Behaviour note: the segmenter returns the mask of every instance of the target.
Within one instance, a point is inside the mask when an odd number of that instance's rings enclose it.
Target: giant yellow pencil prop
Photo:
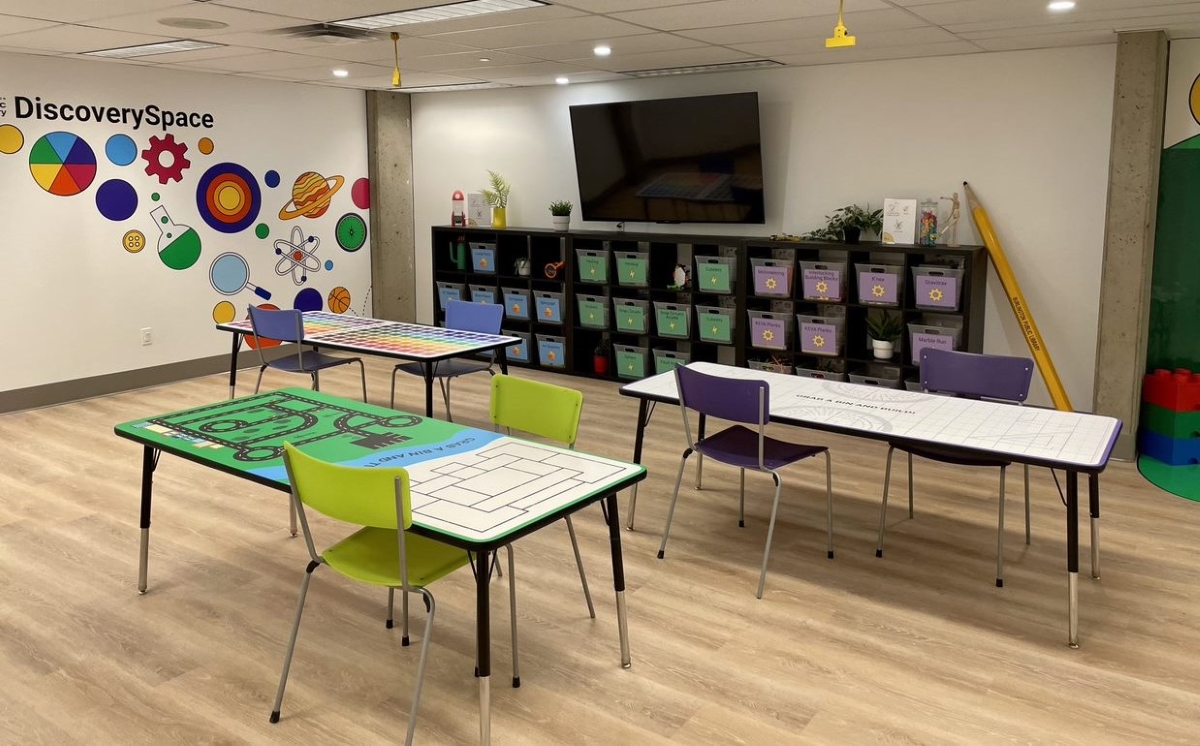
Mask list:
[[[969,208],[978,231],[988,251],[991,262],[995,268],[1035,362],[1046,384],[1055,407],[1064,411],[1074,411],[1040,333],[989,219],[988,214],[967,182],[963,182]]]

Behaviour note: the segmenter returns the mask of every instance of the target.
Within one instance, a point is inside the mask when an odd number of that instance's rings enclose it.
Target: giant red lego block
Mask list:
[[[1200,375],[1185,369],[1178,369],[1173,372],[1162,369],[1158,369],[1144,377],[1142,401],[1178,412],[1186,412],[1200,410]]]

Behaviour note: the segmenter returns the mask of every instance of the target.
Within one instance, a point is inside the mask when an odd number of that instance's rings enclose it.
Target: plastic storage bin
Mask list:
[[[661,374],[672,370],[679,365],[686,365],[689,361],[690,354],[672,350],[658,349],[654,349],[653,354],[656,374]]]
[[[796,320],[799,337],[799,348],[802,353],[815,355],[836,356],[841,354],[845,339],[845,318],[797,315]]]
[[[805,368],[797,367],[795,373],[797,376],[821,380],[826,380],[839,382],[843,382],[847,381],[847,376],[844,372]]]
[[[510,319],[521,320],[528,320],[530,316],[530,298],[529,291],[524,289],[510,288],[503,288],[503,295],[505,307],[505,316]]]
[[[657,334],[663,337],[686,339],[690,337],[690,329],[691,309],[690,305],[656,301],[654,303]]]
[[[931,348],[950,350],[957,350],[961,342],[962,328],[943,325],[909,323],[908,327],[912,362],[916,365],[920,364],[920,351],[925,348]]]
[[[543,292],[539,291],[533,294],[534,307],[537,321],[544,323],[563,324],[563,292]]]
[[[791,297],[793,274],[793,263],[789,260],[765,258],[750,258],[751,263],[754,295],[762,297]]]
[[[649,352],[646,347],[621,345],[614,345],[616,365],[616,373],[618,378],[633,379],[640,379],[646,376],[648,364]]]
[[[538,352],[538,359],[541,366],[553,368],[565,368],[565,345],[563,336],[543,335],[537,335],[536,340]]]
[[[751,310],[747,312],[749,317],[750,345],[755,348],[763,349],[784,350],[788,349],[791,326],[793,318],[791,314],[766,312]]]
[[[577,295],[578,315],[578,324],[583,327],[595,329],[607,329],[609,324],[609,308],[608,300],[603,296]]]
[[[786,374],[792,374],[792,367],[781,363],[756,361],[751,360],[747,362],[748,367],[754,370]]]
[[[696,306],[696,321],[698,334],[700,341],[722,344],[732,344],[734,331],[736,327],[734,309],[730,308],[706,306]]]
[[[608,251],[602,250],[576,249],[576,255],[579,279],[581,283],[600,284],[608,284]]]
[[[649,334],[649,301],[634,299],[613,298],[614,326],[618,331],[636,334]]]
[[[870,385],[885,388],[898,389],[902,387],[901,371],[900,367],[882,364],[872,363],[855,373],[848,374],[851,383]]]
[[[915,379],[906,379],[904,382],[904,386],[908,391],[917,392],[924,392],[923,386],[919,378]]]
[[[616,266],[618,285],[634,287],[646,287],[648,284],[649,256],[648,252],[614,252]]]
[[[439,307],[444,310],[448,300],[462,300],[466,291],[466,285],[462,283],[437,282]]]
[[[497,302],[497,290],[494,286],[473,285],[469,286],[471,302],[475,303],[494,304]]]
[[[903,298],[904,278],[902,271],[903,267],[896,265],[885,265],[855,264],[858,281],[858,295],[860,303],[888,306],[898,306]]]
[[[719,256],[696,256],[695,260],[696,268],[696,279],[693,283],[693,289],[697,292],[725,294],[732,293],[736,279],[736,258]]]
[[[476,273],[489,273],[494,274],[496,271],[496,243],[470,242],[470,248],[473,268]]]
[[[912,268],[916,308],[947,311],[956,311],[959,307],[962,270],[948,267],[918,266]]]
[[[847,264],[843,262],[801,261],[802,294],[805,300],[839,302],[844,299],[845,278]]]
[[[509,330],[502,330],[501,334],[505,336],[517,337],[523,340],[521,344],[511,346],[506,349],[506,357],[509,362],[529,363],[531,359],[530,346],[530,334],[527,332],[521,332]]]

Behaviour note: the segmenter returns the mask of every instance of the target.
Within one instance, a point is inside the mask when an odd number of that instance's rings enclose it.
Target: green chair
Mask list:
[[[532,380],[497,374],[492,378],[490,412],[491,421],[497,430],[504,428],[510,432],[514,430],[563,443],[573,450],[577,438],[584,395],[577,390]],[[595,611],[570,515],[564,517],[571,541],[590,616],[595,619]]]
[[[404,601],[404,645],[408,644],[407,594],[418,593],[423,597],[428,615],[416,677],[406,743],[412,742],[435,613],[434,597],[428,588],[431,583],[472,562],[467,551],[407,531],[412,525],[409,476],[405,469],[346,467],[317,460],[285,442],[284,459],[292,491],[292,498],[311,559],[304,574],[278,690],[270,721],[278,721],[307,591],[314,571],[323,563],[351,580],[389,588],[389,627],[393,589],[401,589]],[[362,527],[318,555],[305,511],[307,506],[333,519]],[[517,649],[514,638],[514,676]]]

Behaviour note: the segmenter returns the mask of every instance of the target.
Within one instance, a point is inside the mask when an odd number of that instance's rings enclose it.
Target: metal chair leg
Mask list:
[[[293,500],[289,499],[289,512],[290,534],[292,537],[296,537],[298,533],[298,518],[295,504]]]
[[[509,589],[510,611],[512,641],[513,671],[512,687],[520,688],[520,682],[518,652],[518,631],[515,578],[515,566],[512,545],[506,545],[508,559],[509,575],[508,581]]]
[[[387,616],[385,622],[385,627],[388,629],[392,629],[394,625],[394,617],[393,613],[394,603],[394,595],[395,589],[388,587]]]
[[[568,514],[565,519],[580,577],[581,583],[587,604],[590,617],[594,619],[595,615],[594,607],[587,580],[571,517]]]
[[[1003,587],[1003,554],[1004,536],[1005,498],[1005,477],[1006,471],[1005,467],[1000,467],[1000,491],[998,529],[996,587]]]
[[[890,476],[894,446],[889,446],[885,470],[885,480],[881,508],[880,523],[877,547],[876,552],[876,557],[882,557],[883,553],[883,542],[886,523],[887,504],[888,494],[890,483]]]
[[[661,544],[657,556],[660,559],[664,559],[665,549],[674,512],[688,456],[693,452],[689,447],[682,455],[672,498],[668,511],[667,519]]]
[[[402,634],[401,645],[406,647],[410,645],[409,610],[409,594],[401,591]],[[428,639],[428,631],[425,638]]]
[[[270,719],[270,723],[278,723],[281,707],[299,628],[307,592],[311,581],[313,571],[320,565],[316,562],[310,562],[306,570],[301,586],[295,615],[286,653],[279,686]]]
[[[913,457],[911,453],[907,453],[907,467],[908,489],[908,511],[910,519],[914,518],[914,491],[913,468]]]
[[[405,744],[411,746],[415,731],[419,704],[426,664],[435,618],[436,607],[433,595],[426,588],[419,588],[416,590],[424,596],[428,612],[421,652],[419,660],[414,690],[412,707],[410,712]],[[409,594],[404,594],[405,598]]]
[[[439,384],[441,390],[446,410],[447,421],[453,422],[450,406],[449,389],[450,379],[442,378],[438,378]]]
[[[1027,545],[1031,544],[1031,525],[1030,496],[1029,465],[1023,465],[1024,477],[1025,518],[1025,540]]]
[[[391,379],[391,386],[389,404],[389,408],[395,409],[395,398],[396,378],[399,371],[399,366],[393,368]]]
[[[320,392],[319,373],[315,371],[311,372],[312,383],[313,381],[312,390]]]
[[[739,506],[739,520],[738,524],[740,528],[744,528],[745,524],[744,519],[745,482],[745,469],[740,467],[740,483]]]
[[[367,403],[366,377],[365,372],[365,365],[361,359],[355,361],[360,365],[360,369],[362,382],[362,389],[363,399],[364,403]]]
[[[765,584],[765,580],[773,535],[781,494],[782,481],[777,473],[771,472],[773,478],[775,482],[775,493],[768,530],[761,572],[756,597],[761,600],[763,593]]]
[[[827,490],[827,524],[828,546],[827,558],[834,559],[833,530],[833,507],[832,478],[831,457],[830,453],[827,449],[824,453],[826,462]]]
[[[254,391],[255,394],[258,394],[260,388],[263,375],[268,366],[262,365],[260,368],[257,379]]]

